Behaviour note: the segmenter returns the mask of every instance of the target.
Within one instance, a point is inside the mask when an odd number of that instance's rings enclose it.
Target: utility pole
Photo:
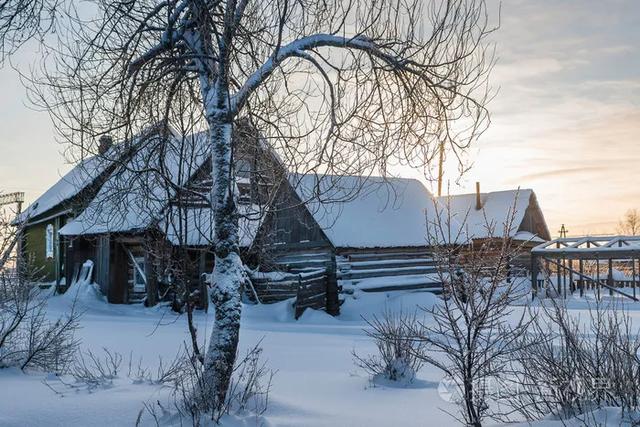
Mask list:
[[[438,179],[438,189],[437,193],[438,197],[442,196],[442,189],[443,173],[444,151],[445,146],[444,145],[444,141],[442,141],[441,143],[440,141],[439,154],[439,158]]]

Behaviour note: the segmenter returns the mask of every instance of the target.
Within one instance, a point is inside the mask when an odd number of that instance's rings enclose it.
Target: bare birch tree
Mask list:
[[[175,96],[189,96],[200,111],[192,121],[209,134],[212,159],[212,188],[210,197],[215,216],[214,244],[215,261],[212,298],[215,308],[215,322],[205,359],[205,380],[214,408],[224,404],[238,344],[241,310],[240,285],[243,279],[238,244],[238,215],[232,181],[234,149],[232,130],[237,120],[245,118],[263,135],[268,146],[292,172],[344,175],[387,175],[389,166],[400,163],[427,170],[442,143],[459,157],[487,126],[487,77],[493,63],[493,52],[485,40],[492,30],[484,0],[405,1],[333,0],[321,2],[306,0],[134,0],[118,1],[94,0],[80,10],[70,6],[63,30],[58,31],[59,47],[34,80],[32,99],[50,112],[61,137],[75,154],[91,151],[98,136],[108,133],[124,141],[150,124],[183,114],[174,104]]]

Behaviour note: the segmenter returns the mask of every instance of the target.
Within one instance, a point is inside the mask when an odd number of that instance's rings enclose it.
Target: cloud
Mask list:
[[[592,166],[588,168],[584,167],[579,167],[559,169],[549,170],[517,176],[509,181],[515,185],[519,185],[522,182],[528,182],[542,179],[543,180],[547,180],[553,178],[558,178],[570,175],[589,175],[596,171],[607,171],[609,168],[603,166],[595,167]]]
[[[630,207],[640,204],[640,187],[634,181],[640,157],[640,145],[636,142],[640,131],[640,31],[640,2],[630,0],[611,2],[601,2],[594,0],[560,2],[549,0],[533,1],[516,1],[503,4],[501,29],[495,33],[499,61],[492,76],[493,84],[500,86],[500,92],[491,105],[492,125],[478,145],[473,169],[461,187],[461,191],[471,191],[475,180],[482,180],[484,189],[495,190],[518,186],[534,188],[542,205],[551,230],[555,230],[564,222],[575,231],[614,232],[618,218]]]

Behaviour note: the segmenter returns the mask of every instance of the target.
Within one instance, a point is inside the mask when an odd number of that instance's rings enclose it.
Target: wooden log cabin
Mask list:
[[[367,292],[416,289],[439,292],[440,287],[427,242],[426,217],[435,204],[444,202],[434,198],[421,182],[411,179],[288,173],[276,156],[248,125],[240,123],[233,128],[236,139],[234,190],[240,214],[240,236],[241,254],[252,282],[247,296],[267,302],[297,296],[296,316],[306,307],[323,308],[333,314],[339,313],[340,293]],[[24,226],[24,259],[32,262],[36,268],[54,264],[41,279],[55,282],[62,290],[73,281],[85,260],[94,262],[93,280],[111,303],[144,302],[151,306],[166,297],[173,284],[180,281],[188,287],[206,289],[208,273],[213,269],[213,220],[208,198],[211,185],[211,167],[208,140],[205,134],[182,135],[165,127],[151,130],[130,142],[110,147],[105,143],[100,154],[79,164],[26,210],[19,220]],[[548,230],[532,190],[518,192],[518,227],[512,238],[548,238]],[[483,216],[489,213],[502,223],[514,202],[514,191],[481,194]],[[469,210],[470,200],[476,201],[476,195],[451,196],[447,203],[457,215]],[[481,234],[469,234],[468,239],[483,239]]]
[[[505,234],[511,241],[514,248],[519,248],[517,253],[510,263],[522,269],[529,269],[531,257],[531,250],[541,243],[552,239],[543,214],[534,191],[530,189],[518,189],[481,193],[480,184],[476,182],[476,193],[444,196],[438,198],[439,205],[451,212],[450,221],[454,228],[459,228],[453,233],[461,237],[459,243],[467,243],[476,248],[483,245],[499,244]]]
[[[428,289],[438,292],[441,287],[434,274],[435,268],[427,247],[425,211],[433,205],[433,197],[421,182],[412,179],[350,176],[292,174],[289,178],[290,185],[282,189],[275,208],[266,218],[257,236],[264,242],[259,246],[278,268],[296,272],[308,271],[318,267],[329,269],[328,300],[337,303],[337,291],[349,293],[359,290],[367,292],[389,289]],[[269,234],[269,239],[262,239],[265,233]]]
[[[84,261],[92,260],[94,264],[93,278],[111,303],[124,303],[142,301],[153,304],[160,295],[157,282],[175,270],[175,255],[182,251],[181,259],[190,261],[184,277],[178,278],[202,285],[201,271],[211,271],[213,264],[211,245],[211,211],[208,204],[208,195],[211,185],[209,146],[206,134],[182,135],[168,128],[156,126],[130,141],[114,145],[108,140],[102,140],[99,153],[78,164],[25,210],[15,223],[22,226],[22,259],[42,282],[54,282],[63,290],[72,282]],[[257,162],[264,166],[260,172],[272,170],[268,162],[274,159],[263,153],[257,140],[244,124],[238,124],[233,137],[243,141],[236,152],[236,181],[234,186],[241,213],[241,246],[248,249],[259,223],[265,176],[257,174]]]

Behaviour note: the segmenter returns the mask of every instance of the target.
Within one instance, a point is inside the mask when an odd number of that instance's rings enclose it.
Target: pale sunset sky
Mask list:
[[[493,35],[498,61],[491,78],[492,86],[499,91],[489,106],[492,117],[491,126],[468,155],[474,166],[457,184],[456,170],[448,168],[445,179],[450,181],[452,194],[474,191],[475,181],[481,181],[482,192],[522,187],[535,190],[553,236],[561,224],[565,222],[570,234],[614,233],[617,222],[627,209],[640,207],[640,4],[637,0],[502,0],[501,28]],[[5,65],[0,74],[0,192],[25,191],[28,203],[43,192],[70,168],[61,153],[64,147],[57,145],[48,114],[31,110],[16,71]],[[12,61],[24,70],[37,54],[23,50]],[[497,1],[491,1],[489,11],[497,15]]]

